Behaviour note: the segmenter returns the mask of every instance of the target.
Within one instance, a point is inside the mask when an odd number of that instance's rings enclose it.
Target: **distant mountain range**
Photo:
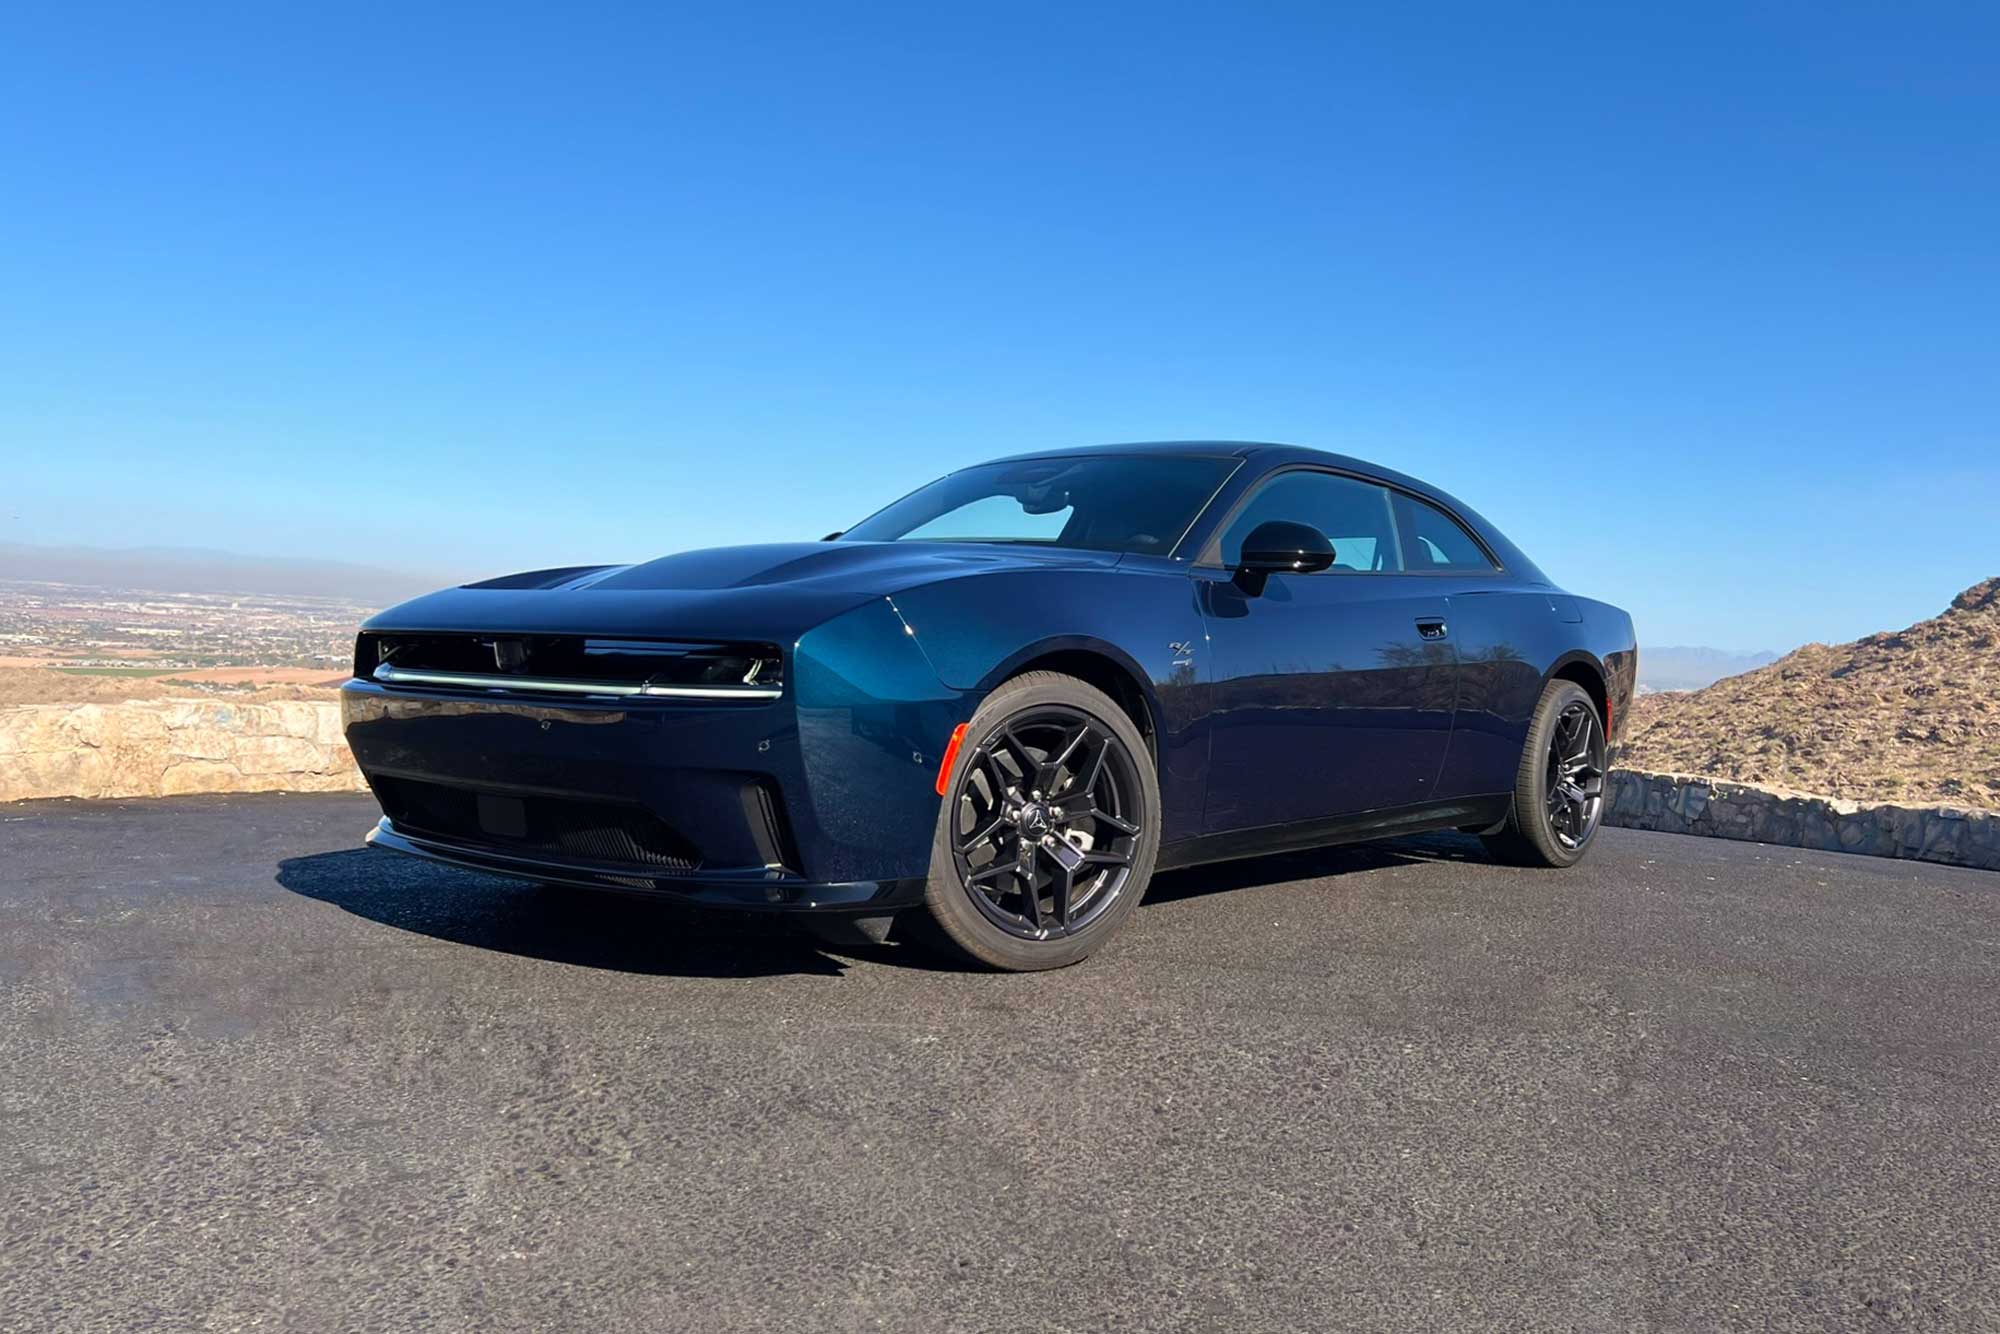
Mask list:
[[[252,556],[211,549],[175,547],[107,548],[42,546],[0,542],[0,581],[21,581],[167,593],[241,594],[331,598],[362,606],[384,606],[454,582],[452,576],[419,573],[339,561]]]
[[[1777,660],[1779,655],[1769,651],[1742,652],[1695,646],[1642,646],[1639,657],[1639,688],[1645,692],[1702,689],[1719,680],[1763,667]]]

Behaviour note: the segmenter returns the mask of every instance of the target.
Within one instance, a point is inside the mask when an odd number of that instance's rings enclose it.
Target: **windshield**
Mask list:
[[[1168,554],[1238,461],[1228,458],[1115,455],[1020,460],[975,466],[949,475],[903,498],[847,531],[840,540],[1006,543],[1160,555]]]

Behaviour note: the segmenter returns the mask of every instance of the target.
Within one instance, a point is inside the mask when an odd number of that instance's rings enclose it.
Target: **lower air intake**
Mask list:
[[[692,844],[649,811],[635,805],[570,798],[490,792],[391,776],[372,776],[370,782],[391,821],[403,833],[432,836],[467,845],[537,854],[591,864],[641,866],[677,873],[700,869],[700,855]]]

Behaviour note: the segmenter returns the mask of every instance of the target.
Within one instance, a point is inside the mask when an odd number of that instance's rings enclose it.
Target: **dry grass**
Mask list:
[[[1629,767],[1775,784],[1823,795],[1906,804],[1950,804],[2000,809],[2000,577],[1966,590],[1940,617],[1840,646],[1808,645],[1773,664],[1694,692],[1653,695],[1639,700],[1614,760]]]

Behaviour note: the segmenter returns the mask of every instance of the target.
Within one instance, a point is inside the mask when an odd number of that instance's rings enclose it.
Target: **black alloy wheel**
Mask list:
[[[1572,681],[1560,679],[1548,683],[1528,727],[1509,813],[1502,827],[1481,836],[1487,848],[1498,860],[1516,865],[1557,868],[1573,865],[1585,855],[1602,821],[1607,793],[1607,740],[1598,706],[1588,692]]]
[[[954,945],[977,960],[1005,969],[1040,969],[1074,962],[1094,950],[1132,910],[1147,885],[1158,846],[1159,796],[1149,752],[1131,719],[1104,694],[1073,678],[1037,671],[1009,681],[995,691],[970,721],[950,776],[934,849],[929,901],[932,917]]]
[[[1552,836],[1566,850],[1580,850],[1595,831],[1602,814],[1605,780],[1605,737],[1594,708],[1588,700],[1572,701],[1560,711],[1551,733],[1546,768],[1546,816]]]
[[[975,905],[999,928],[1021,939],[1041,941],[1087,929],[1129,883],[1139,836],[1136,763],[1109,728],[1078,708],[1052,704],[1008,718],[979,740],[963,767],[956,795],[955,863]]]

